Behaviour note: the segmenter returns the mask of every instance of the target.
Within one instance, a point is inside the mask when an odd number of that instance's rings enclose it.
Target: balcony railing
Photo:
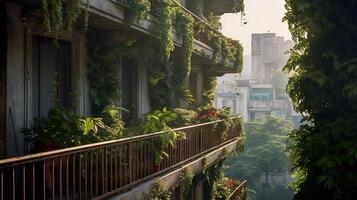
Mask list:
[[[213,150],[237,140],[240,135],[240,129],[239,125],[229,129],[225,136],[223,136],[224,121],[220,120],[219,121],[201,124],[175,129],[175,131],[183,131],[186,135],[186,140],[176,140],[174,145],[164,149],[168,156],[159,163],[155,162],[154,150],[152,145],[169,132],[162,132],[82,146],[29,155],[21,157],[12,158],[4,160],[0,160],[0,199],[101,199],[128,190],[146,180],[151,179],[158,175],[173,169],[193,160]]]
[[[245,181],[241,183],[234,191],[228,199],[231,200],[245,200],[246,198],[246,191],[247,187],[246,185],[246,181]]]

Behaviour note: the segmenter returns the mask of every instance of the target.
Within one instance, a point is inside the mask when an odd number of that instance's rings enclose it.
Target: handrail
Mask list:
[[[154,137],[170,132],[168,131],[161,131],[159,132],[135,136],[119,139],[96,143],[72,147],[44,152],[27,155],[4,159],[0,160],[0,166],[4,166],[9,164],[12,163],[16,163],[36,160],[40,160],[45,157],[52,156],[56,156],[62,154],[79,152],[96,148],[105,145],[123,144],[126,143]],[[221,122],[224,120],[217,120],[215,121],[198,124],[171,129],[174,131],[180,131],[185,129],[194,128],[200,127]],[[240,118],[238,117],[232,117],[230,119]]]
[[[186,138],[181,140],[175,140],[172,145],[163,145],[162,142],[167,131],[111,141],[47,152],[3,160],[0,164],[0,199],[35,199],[44,198],[60,199],[65,196],[76,199],[102,199],[119,192],[125,191],[143,182],[186,164],[226,145],[239,141],[241,130],[240,125],[232,126],[226,131],[223,120],[216,121],[173,129],[185,133]],[[165,152],[166,156],[160,158],[159,152]]]
[[[231,199],[235,197],[236,194],[237,196],[237,192],[238,192],[243,189],[244,186],[245,188],[247,181],[246,180],[242,182],[231,194],[227,199]]]
[[[175,0],[172,0],[174,3],[186,12],[190,14],[191,16],[197,20],[201,21],[203,23],[215,32],[221,35],[224,35],[219,31],[217,30],[213,27],[207,22],[200,17],[195,14],[185,7],[180,3]]]

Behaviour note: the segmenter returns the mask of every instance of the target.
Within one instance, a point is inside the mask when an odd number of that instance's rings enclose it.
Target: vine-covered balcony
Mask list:
[[[180,167],[225,146],[240,141],[242,135],[240,124],[226,128],[224,119],[211,122],[155,133],[104,142],[45,152],[7,159],[0,161],[0,199],[82,199],[105,198],[128,190],[147,180],[152,179],[169,171]],[[164,146],[165,158],[157,160],[157,148],[169,137],[173,130],[185,135],[184,139],[175,140],[172,145]]]
[[[100,28],[108,29],[111,25],[100,18],[102,17],[125,24],[129,22],[131,29],[147,34],[151,34],[162,39],[170,36],[160,36],[152,31],[159,28],[159,33],[170,31],[171,28],[173,32],[173,39],[174,45],[184,47],[185,39],[181,36],[193,33],[192,49],[195,55],[199,55],[204,58],[210,58],[206,61],[203,61],[202,64],[216,66],[215,70],[220,74],[240,72],[242,63],[242,47],[239,42],[223,36],[217,24],[219,19],[215,12],[210,10],[205,14],[198,14],[193,9],[177,0],[147,0],[148,4],[143,3],[139,4],[130,2],[126,0],[102,0],[104,1],[89,0],[89,10],[93,15],[89,23]],[[178,13],[183,16],[187,17],[185,23],[192,20],[192,25],[187,25],[193,30],[186,30],[187,26],[184,28],[186,32],[177,27],[181,23],[174,22],[177,17],[173,17]],[[230,3],[231,8],[226,7],[224,12],[242,12],[241,8],[235,10],[234,3]],[[166,21],[155,22],[155,16],[160,19],[169,16],[171,22]],[[238,1],[237,5],[241,5],[242,1]],[[167,10],[163,4],[169,5]],[[161,27],[156,27],[158,25]]]

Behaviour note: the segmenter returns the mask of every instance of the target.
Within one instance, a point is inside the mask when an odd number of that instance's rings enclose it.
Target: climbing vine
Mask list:
[[[146,195],[145,199],[150,200],[171,200],[172,198],[172,193],[171,191],[166,189],[160,181],[161,180],[156,180],[156,181],[153,187],[151,192],[147,195]]]
[[[193,102],[192,96],[188,88],[188,84],[189,78],[191,71],[191,62],[193,49],[194,33],[193,26],[194,28],[194,21],[191,16],[180,9],[176,7],[176,14],[175,23],[176,31],[181,38],[182,36],[182,52],[179,60],[178,65],[175,69],[174,75],[175,75],[176,94],[181,97],[187,103]]]
[[[189,191],[190,191],[190,187],[191,187],[194,175],[191,168],[189,167],[187,167],[183,169],[181,173],[179,178],[183,188],[183,194],[184,192],[185,196],[187,196]]]
[[[64,2],[64,4],[62,0],[42,0],[41,5],[44,14],[43,15],[44,17],[43,22],[45,26],[47,32],[52,33],[57,37],[61,32],[66,31],[71,31],[77,19],[81,13],[81,6],[86,7],[85,15],[85,26],[87,26],[88,16],[88,1],[86,1],[87,6],[83,5],[85,3],[80,0],[68,0]]]
[[[125,13],[125,21],[127,25],[129,25],[140,20],[146,19],[149,17],[150,13],[150,5],[151,5],[149,0],[116,0],[117,5],[119,6],[123,6],[126,8]]]
[[[207,106],[211,106],[213,105],[213,101],[215,97],[215,89],[217,85],[217,77],[213,76],[215,75],[210,75],[208,74],[204,80],[204,90],[202,95],[203,97],[203,104]]]
[[[133,42],[124,35],[116,38],[117,32],[103,31],[94,31],[92,32],[88,32],[88,57],[87,61],[88,69],[87,73],[90,87],[89,93],[92,107],[92,113],[95,115],[100,114],[104,107],[111,104],[118,105],[121,95],[121,84],[119,62],[118,58],[125,53],[125,50],[131,46]]]
[[[205,21],[209,22],[209,23],[213,29],[207,27],[205,23],[200,21],[195,24],[198,34],[206,35],[209,43],[210,47],[212,47],[214,51],[212,58],[216,62],[223,62],[224,66],[228,67],[232,65],[236,68],[236,72],[239,73],[242,71],[243,59],[243,48],[241,44],[237,41],[233,40],[222,35],[219,31],[221,30],[222,26],[220,22],[220,17],[215,15],[211,13]],[[230,62],[233,61],[233,63]]]

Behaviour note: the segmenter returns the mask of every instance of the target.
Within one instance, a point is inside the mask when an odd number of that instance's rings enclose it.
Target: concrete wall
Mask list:
[[[7,6],[8,39],[7,62],[7,110],[7,125],[6,138],[7,156],[12,156],[22,154],[24,153],[24,141],[20,129],[26,125],[26,114],[25,103],[25,77],[24,54],[24,28],[21,21],[22,7],[15,4],[8,3]]]
[[[6,3],[4,2],[0,2],[0,21],[3,23],[0,23],[0,159],[6,156],[6,122],[7,110],[6,100],[7,93],[6,91],[7,71],[6,67],[7,65],[7,18]]]
[[[276,71],[281,71],[282,68],[286,63],[289,56],[286,52],[292,47],[292,41],[285,41],[284,37],[280,37],[275,35],[275,33],[264,33],[262,34],[252,34],[252,53],[251,51],[252,59],[252,78],[260,81],[261,82],[271,82],[272,74]]]

